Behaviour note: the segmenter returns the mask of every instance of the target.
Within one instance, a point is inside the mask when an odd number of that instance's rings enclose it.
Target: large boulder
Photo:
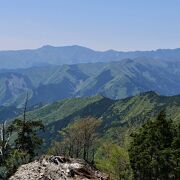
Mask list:
[[[83,160],[80,159],[68,158],[60,156],[45,156],[41,158],[40,159],[30,163],[20,166],[16,173],[11,177],[10,176],[10,180],[73,180],[71,179],[82,180],[90,179],[97,180],[109,180],[109,177],[103,173],[93,167]]]

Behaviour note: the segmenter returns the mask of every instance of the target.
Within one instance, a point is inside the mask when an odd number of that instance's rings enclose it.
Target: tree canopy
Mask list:
[[[155,121],[149,121],[142,126],[137,133],[132,134],[132,140],[131,145],[129,151],[131,166],[133,170],[135,179],[160,179],[164,180],[173,179],[179,179],[179,161],[177,157],[179,152],[179,128],[177,128],[171,120],[167,120],[166,115],[164,111],[161,111],[157,117]]]

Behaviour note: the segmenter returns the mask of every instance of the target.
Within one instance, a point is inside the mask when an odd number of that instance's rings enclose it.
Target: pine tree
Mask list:
[[[175,136],[172,144],[173,159],[174,167],[174,178],[176,179],[180,179],[180,124],[179,122],[176,126]]]
[[[42,121],[34,121],[26,119],[26,115],[28,99],[28,94],[27,96],[24,108],[23,119],[15,119],[11,124],[8,129],[8,130],[11,134],[13,132],[17,133],[17,137],[15,141],[15,143],[16,149],[21,151],[29,155],[30,156],[30,160],[34,157],[35,153],[35,151],[42,143],[42,139],[37,135],[38,131],[43,130],[44,130],[44,127]]]
[[[172,149],[172,145],[174,140],[175,132],[175,128],[173,124],[172,120],[166,120],[166,116],[164,111],[160,112],[155,121],[149,121],[142,126],[138,132],[132,135],[133,139],[129,151],[131,165],[134,172],[134,178],[137,179],[160,179],[164,180],[173,179],[174,177],[174,171],[175,165],[173,161],[172,154],[173,156]]]

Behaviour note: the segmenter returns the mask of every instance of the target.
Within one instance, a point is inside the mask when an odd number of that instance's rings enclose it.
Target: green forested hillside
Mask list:
[[[72,144],[68,140],[78,139],[81,140],[81,137],[75,137],[86,131],[81,131],[81,133],[73,133],[80,131],[84,126],[84,129],[89,121],[92,127],[96,126],[96,130],[92,129],[95,134],[93,134],[96,142],[92,148],[91,155],[96,152],[93,156],[89,156],[91,159],[95,155],[97,166],[106,172],[109,172],[105,165],[113,165],[110,170],[118,174],[119,170],[116,171],[117,161],[114,161],[119,154],[122,159],[125,160],[125,164],[124,168],[129,167],[129,159],[127,150],[132,139],[128,136],[133,132],[139,132],[139,127],[146,122],[157,122],[155,121],[149,121],[156,118],[160,111],[165,109],[167,114],[167,119],[171,118],[175,123],[180,121],[180,95],[174,96],[161,96],[152,91],[119,100],[113,100],[100,95],[81,98],[71,98],[47,104],[41,104],[29,107],[26,115],[26,119],[24,122],[22,115],[23,109],[17,109],[13,107],[0,107],[0,113],[1,121],[8,119],[7,128],[11,131],[15,127],[12,137],[13,141],[17,134],[21,139],[21,134],[23,126],[22,122],[27,123],[27,132],[37,132],[38,134],[34,139],[37,145],[42,143],[41,138],[43,138],[43,143],[40,149],[37,149],[38,153],[47,153],[48,148],[50,153],[67,153],[72,151],[64,152],[65,148],[70,147],[68,143]],[[22,153],[20,157],[14,157],[18,152],[15,150],[12,155],[13,156],[6,160],[13,160],[13,162],[10,161],[7,168],[11,169],[11,165],[15,163],[17,168],[20,164],[27,163],[23,161],[16,165],[16,159],[21,159]],[[101,155],[104,151],[111,154],[110,159],[103,160]],[[28,143],[27,149],[29,150],[32,145],[28,145],[33,141],[27,141]],[[45,132],[41,132],[36,126],[43,130],[45,127]],[[72,133],[74,138],[68,134],[68,130]],[[129,169],[127,173],[131,176],[131,169]],[[31,127],[33,127],[33,131],[31,131]],[[39,141],[35,138],[40,138]],[[0,171],[4,172],[1,168]],[[97,132],[98,136],[95,136]],[[162,129],[160,123],[159,125]],[[71,139],[66,139],[68,137]]]
[[[41,102],[50,103],[63,99],[78,97],[92,96],[98,94],[102,94],[102,95],[112,99],[117,99],[124,98],[135,95],[141,92],[151,91],[155,91],[162,95],[175,95],[180,93],[180,61],[169,61],[154,59],[140,58],[135,60],[127,59],[118,62],[86,64],[67,65],[59,66],[34,67],[29,69],[9,70],[0,70],[0,105],[12,105],[20,107],[23,105],[26,93],[29,92],[30,102],[31,105],[38,104]]]
[[[146,93],[142,93],[139,95],[120,100],[112,100],[102,96],[95,96],[83,98],[78,98],[68,99],[50,104],[45,105],[39,108],[36,108],[29,112],[28,113],[28,118],[42,120],[46,127],[46,131],[43,135],[46,143],[50,143],[54,140],[60,138],[59,131],[74,121],[82,117],[92,116],[98,118],[102,120],[102,124],[99,130],[103,138],[113,138],[117,140],[122,132],[127,128],[132,127],[140,126],[143,122],[155,117],[159,111],[166,108],[167,115],[176,121],[180,121],[180,96],[171,96],[173,97],[160,96],[153,92],[148,92]]]

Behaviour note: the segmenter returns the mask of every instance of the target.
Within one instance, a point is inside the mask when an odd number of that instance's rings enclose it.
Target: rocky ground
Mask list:
[[[108,176],[102,173],[87,163],[83,160],[70,158],[67,158],[59,156],[45,156],[38,160],[21,166],[17,171],[10,179],[11,180],[73,180],[71,179],[80,180],[86,180],[90,179],[95,180],[109,180]]]

